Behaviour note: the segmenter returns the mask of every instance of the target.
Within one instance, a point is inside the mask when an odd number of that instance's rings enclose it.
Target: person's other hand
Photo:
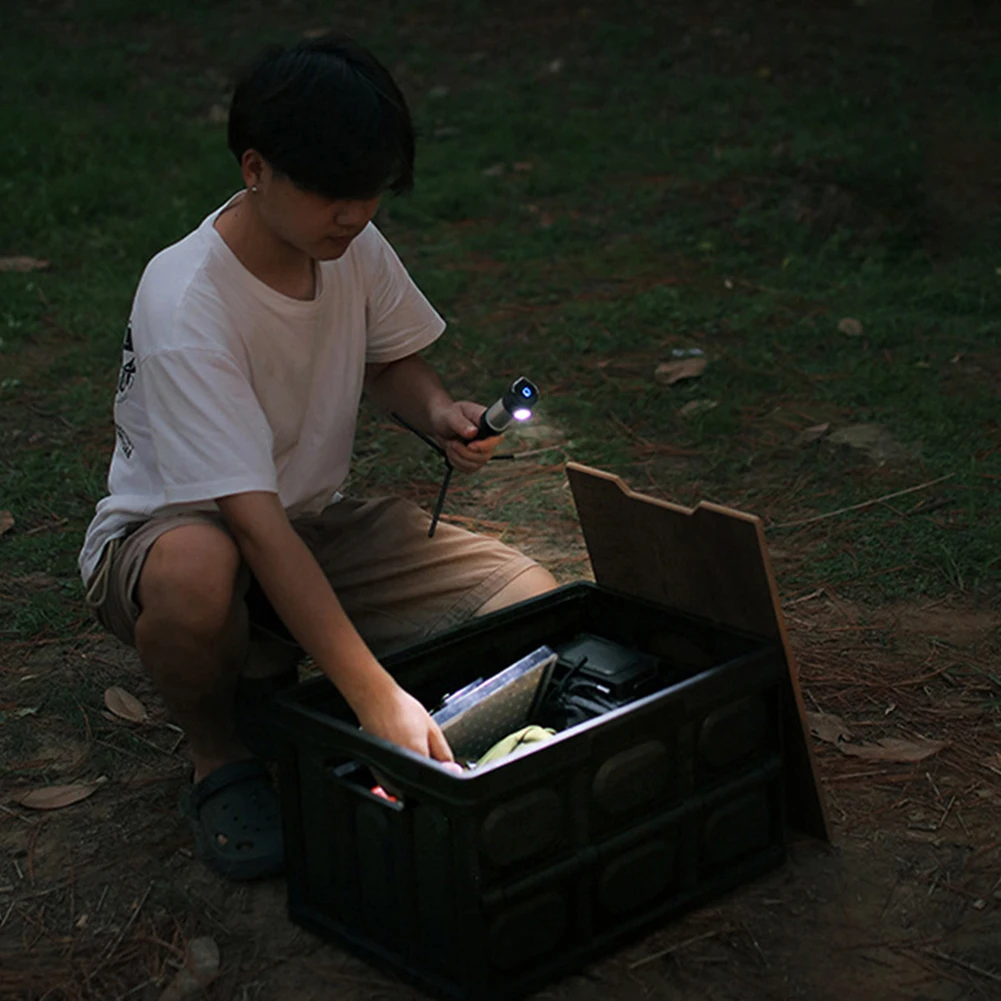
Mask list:
[[[441,408],[432,415],[432,425],[435,436],[445,448],[447,457],[454,467],[465,474],[477,471],[490,459],[501,440],[501,436],[494,436],[476,441],[469,441],[477,432],[480,417],[486,409],[483,405],[463,399]]]
[[[394,684],[389,690],[362,707],[355,707],[361,727],[367,732],[441,762],[452,762],[454,758],[446,740],[439,727],[432,719],[422,704],[398,685]]]

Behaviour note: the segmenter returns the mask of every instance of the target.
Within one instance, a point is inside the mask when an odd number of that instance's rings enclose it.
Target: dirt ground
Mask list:
[[[887,738],[945,741],[940,751],[918,762],[858,759],[837,744],[812,737],[833,826],[833,846],[794,837],[784,866],[542,991],[537,997],[562,1000],[668,998],[686,1001],[753,1001],[761,999],[948,1001],[1001,998],[1001,756],[991,674],[1001,645],[1001,614],[952,602],[923,601],[867,610],[822,587],[807,594],[786,596],[785,609],[809,712],[834,716],[855,744]],[[191,938],[209,935],[220,948],[221,972],[202,996],[220,1001],[419,998],[420,993],[288,922],[282,879],[247,885],[226,884],[195,861],[175,799],[186,774],[183,746],[131,652],[97,632],[86,632],[75,643],[10,646],[0,651],[0,701],[8,711],[42,704],[28,738],[5,752],[20,777],[2,790],[0,822],[0,997],[12,999],[158,999],[181,965]],[[64,809],[40,812],[14,805],[13,795],[35,785],[91,781],[106,777],[91,797]],[[586,565],[579,537],[569,542],[518,540],[538,556],[559,554],[564,579],[578,578]],[[135,694],[149,710],[149,722],[133,725],[105,712],[102,692],[115,684]]]

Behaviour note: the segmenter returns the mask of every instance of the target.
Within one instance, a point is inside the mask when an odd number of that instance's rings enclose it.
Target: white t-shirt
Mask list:
[[[427,347],[444,331],[444,322],[410,278],[392,247],[370,223],[339,260],[318,263],[316,298],[303,302],[274,291],[244,268],[213,225],[223,207],[209,215],[195,231],[151,259],[137,288],[125,341],[114,409],[116,444],[108,479],[108,495],[98,504],[78,560],[85,583],[92,574],[105,544],[133,523],[170,512],[217,509],[213,498],[248,491],[276,491],[290,517],[318,512],[331,502],[348,474],[366,363],[392,362]]]

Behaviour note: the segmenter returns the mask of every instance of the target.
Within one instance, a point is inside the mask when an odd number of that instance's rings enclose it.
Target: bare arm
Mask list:
[[[387,412],[397,412],[410,423],[436,438],[445,448],[449,459],[456,468],[464,472],[473,472],[487,462],[501,440],[498,436],[473,442],[465,441],[476,433],[478,421],[485,407],[471,401],[454,401],[445,389],[433,368],[419,354],[413,354],[393,362],[366,366],[365,388],[368,395],[379,408]]]
[[[219,508],[257,580],[290,632],[351,705],[364,729],[388,740],[443,761],[453,759],[444,737],[418,701],[405,692],[379,663],[352,624],[313,555],[293,529],[276,493],[251,492],[218,498]]]

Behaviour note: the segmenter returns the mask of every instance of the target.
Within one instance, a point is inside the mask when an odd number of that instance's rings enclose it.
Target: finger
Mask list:
[[[472,441],[454,440],[448,443],[459,455],[468,458],[488,458],[496,449],[500,442],[500,436]]]
[[[400,798],[404,797],[402,791],[389,780],[382,775],[377,771],[373,770],[372,775],[376,785],[380,787],[389,794]]]
[[[481,468],[488,458],[480,453],[470,452],[462,446],[451,443],[445,448],[449,460],[455,468],[464,473],[474,472]]]
[[[454,761],[454,757],[445,737],[437,724],[429,720],[428,737],[428,746],[430,751],[430,755],[433,759],[444,762],[450,762]]]
[[[475,435],[478,429],[476,424],[459,408],[453,408],[448,415],[448,427],[455,435],[463,439],[468,439]]]
[[[482,416],[486,411],[487,408],[481,404],[472,401],[462,400],[457,404],[460,411],[468,418],[470,422],[478,426]]]

